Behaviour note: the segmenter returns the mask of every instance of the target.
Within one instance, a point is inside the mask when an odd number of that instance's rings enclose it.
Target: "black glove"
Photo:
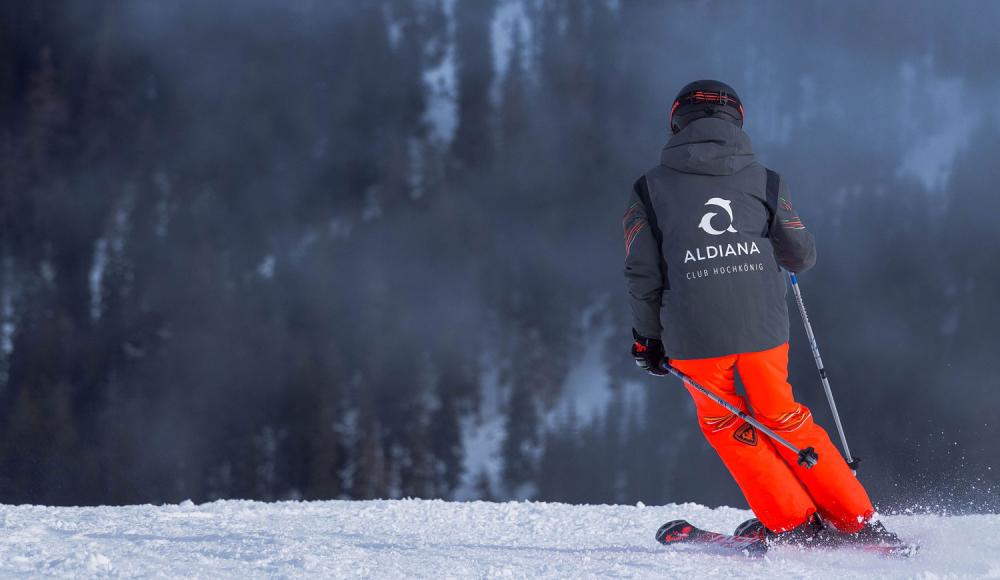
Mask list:
[[[662,341],[655,338],[647,338],[640,335],[633,329],[634,342],[631,351],[637,366],[653,375],[660,376],[669,374],[665,367],[669,364],[669,360],[666,356]]]

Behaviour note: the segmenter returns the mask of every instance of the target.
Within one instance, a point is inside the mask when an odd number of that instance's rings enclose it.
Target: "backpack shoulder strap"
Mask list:
[[[778,210],[778,205],[780,186],[780,175],[770,169],[765,168],[766,172],[766,193],[765,204],[769,214],[768,226],[765,234],[770,235],[770,229],[776,218]]]
[[[667,264],[663,254],[663,241],[662,232],[658,224],[657,217],[651,201],[649,192],[648,181],[645,174],[634,183],[634,189],[638,197],[644,208],[648,225],[656,243],[657,249],[660,253],[660,264],[663,281],[663,286],[665,290],[669,289],[669,285],[667,275]]]
[[[662,243],[662,233],[658,225],[657,217],[652,205],[649,193],[648,184],[646,177],[642,176],[635,182],[634,189],[642,204],[649,225],[652,232],[658,243]]]

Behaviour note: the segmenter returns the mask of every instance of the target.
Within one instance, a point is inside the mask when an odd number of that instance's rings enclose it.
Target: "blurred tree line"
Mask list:
[[[0,12],[0,502],[70,504],[305,498],[445,497],[530,498],[576,502],[692,501],[741,504],[737,490],[698,433],[691,408],[677,387],[637,376],[626,354],[629,324],[621,291],[618,221],[632,179],[654,162],[666,130],[649,131],[648,102],[662,95],[636,96],[655,67],[637,57],[629,35],[648,27],[649,3],[559,0],[522,5],[532,31],[513,22],[503,75],[497,71],[496,14],[510,2],[398,0],[347,2],[148,3],[11,0]],[[995,430],[998,380],[990,373],[1000,284],[992,213],[996,165],[986,159],[1000,134],[989,124],[956,166],[945,204],[862,150],[845,149],[847,130],[810,147],[830,162],[797,156],[794,145],[769,149],[778,169],[845,188],[838,201],[803,199],[798,203],[821,244],[821,267],[802,281],[839,392],[848,429],[881,499],[901,505],[945,480],[955,484],[953,496],[920,498],[950,505],[988,505],[997,450],[985,442]],[[600,340],[613,396],[597,417],[579,416],[566,404],[567,378],[593,340]],[[494,399],[500,434],[493,463],[469,457],[468,435],[492,420],[489,399]],[[796,382],[814,382],[808,351],[794,328]],[[820,391],[803,386],[803,400],[825,419]],[[625,395],[627,380],[644,383],[640,405]],[[992,407],[971,413],[984,398]]]

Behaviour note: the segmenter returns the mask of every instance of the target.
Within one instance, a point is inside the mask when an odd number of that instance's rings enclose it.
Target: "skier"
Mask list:
[[[747,522],[738,533],[757,534],[774,542],[799,542],[849,534],[856,540],[891,542],[898,539],[872,518],[875,511],[866,491],[806,407],[795,401],[787,376],[789,328],[785,277],[778,266],[796,273],[812,268],[816,260],[814,240],[793,208],[787,183],[780,179],[775,200],[767,195],[768,171],[755,160],[748,135],[743,131],[744,107],[733,88],[719,81],[701,80],[682,87],[670,111],[671,138],[661,153],[661,163],[636,180],[623,221],[625,241],[625,277],[634,324],[632,353],[638,366],[655,375],[663,375],[668,363],[740,409],[750,409],[758,420],[800,448],[813,447],[821,459],[811,470],[796,464],[796,454],[770,441],[750,425],[687,385],[694,401],[701,430],[733,476],[758,520]],[[737,395],[734,382],[738,371],[747,397]]]

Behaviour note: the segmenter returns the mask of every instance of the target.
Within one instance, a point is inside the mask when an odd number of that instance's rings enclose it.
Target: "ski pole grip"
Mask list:
[[[813,447],[808,447],[801,450],[798,454],[798,464],[808,469],[810,469],[818,463],[818,456]]]

